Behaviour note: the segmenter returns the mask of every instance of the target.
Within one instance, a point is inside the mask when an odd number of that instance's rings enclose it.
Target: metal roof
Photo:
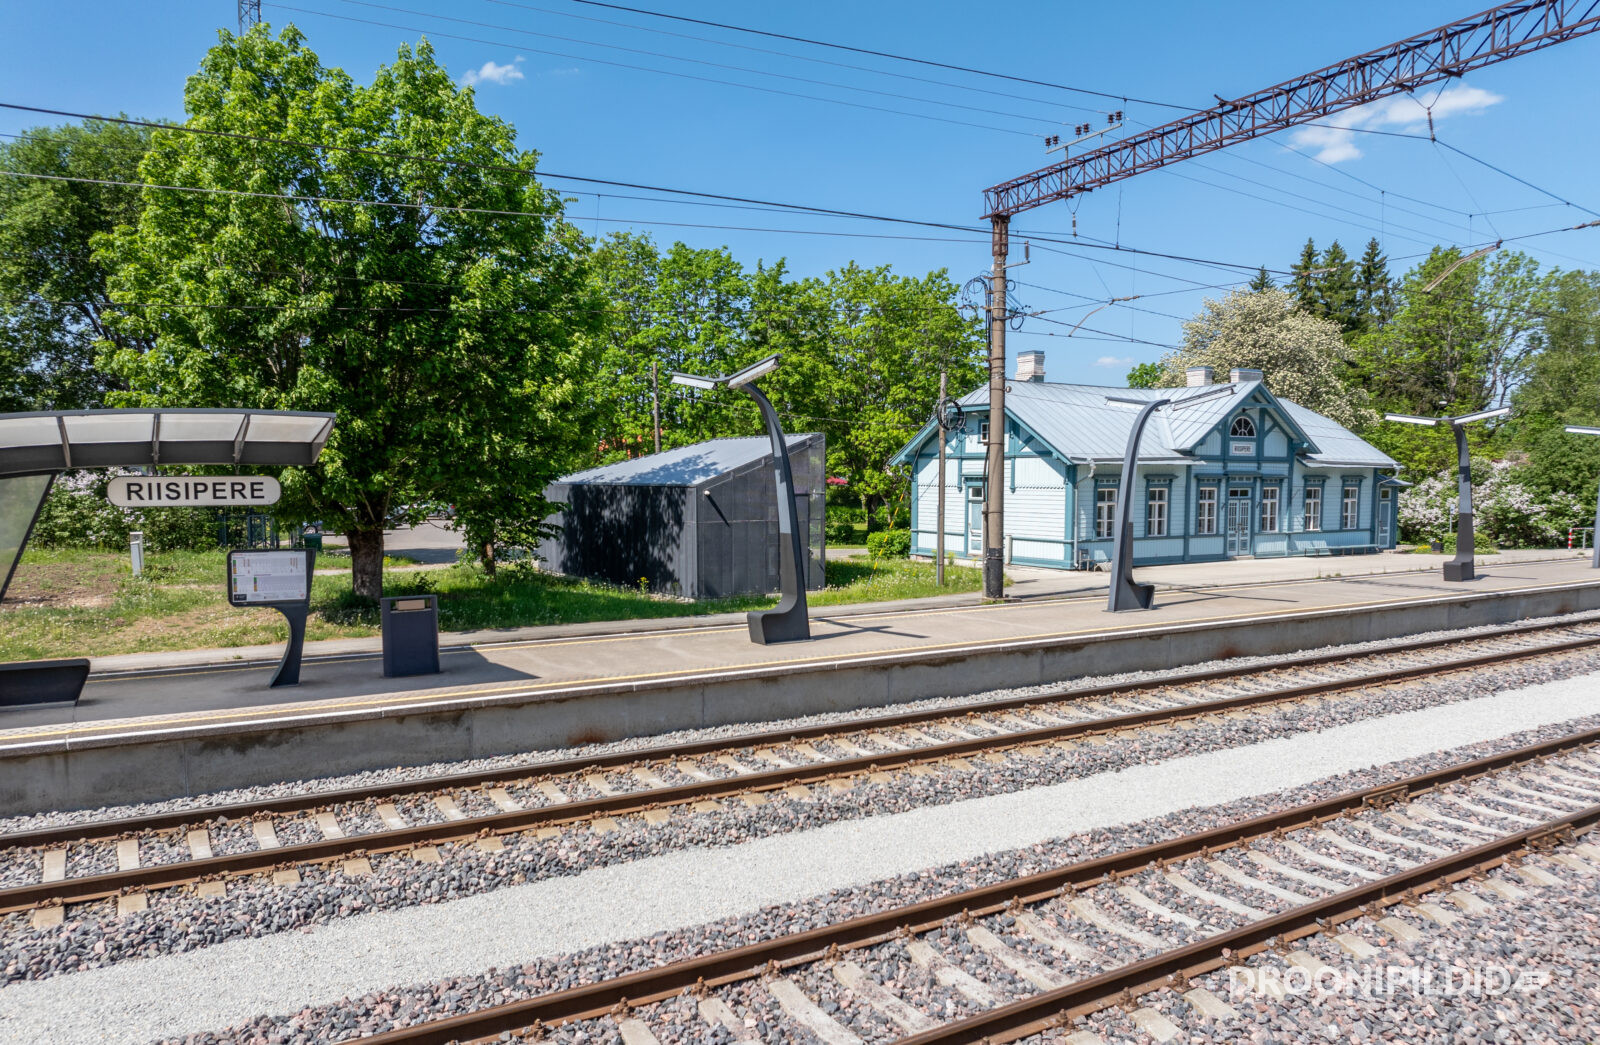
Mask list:
[[[1194,449],[1225,419],[1246,404],[1279,408],[1279,415],[1307,445],[1301,456],[1310,464],[1398,468],[1398,463],[1335,422],[1289,401],[1275,397],[1262,381],[1175,388],[1133,389],[1103,386],[1013,381],[1006,396],[1007,414],[1070,461],[1122,461],[1138,409],[1105,401],[1107,396],[1148,400],[1171,397],[1176,408],[1161,409],[1150,419],[1141,442],[1140,463],[1151,464],[1192,462]],[[958,400],[964,408],[987,406],[989,390],[984,385]],[[902,463],[933,432],[931,423],[893,458]],[[1213,393],[1220,387],[1233,388],[1233,395],[1216,394],[1187,408],[1180,406],[1185,399]]]
[[[556,480],[556,484],[576,485],[581,484],[693,487],[745,466],[759,462],[771,455],[771,442],[767,436],[716,439],[577,472]],[[821,436],[815,433],[787,434],[787,443],[791,452]]]
[[[0,475],[82,468],[152,465],[232,464],[237,465],[310,465],[315,463],[332,430],[336,415],[328,413],[233,409],[162,409],[113,409],[0,414]]]

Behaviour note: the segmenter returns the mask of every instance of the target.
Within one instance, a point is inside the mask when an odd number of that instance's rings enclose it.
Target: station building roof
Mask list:
[[[333,428],[334,413],[233,409],[160,409],[114,409],[0,414],[0,476],[83,468],[155,465],[310,465],[315,463]]]
[[[1107,397],[1151,400],[1170,397],[1172,405],[1156,412],[1144,431],[1139,457],[1140,463],[1188,463],[1208,435],[1246,406],[1272,408],[1303,447],[1299,455],[1308,465],[1399,468],[1398,462],[1330,419],[1273,394],[1262,380],[1188,387],[1141,389],[1015,380],[1006,396],[1006,413],[1068,461],[1121,462],[1138,410],[1129,406],[1107,401]],[[972,414],[987,409],[989,390],[984,385],[957,400],[968,413],[968,432],[973,430]],[[934,434],[932,422],[892,459],[892,463],[909,463],[921,445]],[[1190,406],[1183,406],[1185,399],[1209,396]],[[1217,388],[1232,388],[1232,394],[1217,394]]]

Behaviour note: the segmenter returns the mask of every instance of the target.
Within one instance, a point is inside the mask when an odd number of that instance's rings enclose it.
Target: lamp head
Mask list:
[[[1564,431],[1571,434],[1594,435],[1600,435],[1600,427],[1569,425],[1565,427]]]
[[[1386,413],[1385,420],[1426,426],[1437,426],[1439,418],[1424,417],[1413,415]]]
[[[1465,415],[1451,419],[1453,424],[1463,424],[1500,417],[1508,416],[1511,412],[1509,406]]]
[[[730,388],[738,388],[776,369],[780,359],[780,353],[774,353],[761,360],[730,375],[724,379]]]
[[[704,390],[710,390],[715,388],[719,382],[718,379],[677,372],[671,372],[670,377],[671,383]]]

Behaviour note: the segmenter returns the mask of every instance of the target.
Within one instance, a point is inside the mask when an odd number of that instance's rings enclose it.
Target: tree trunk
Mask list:
[[[861,494],[860,499],[864,517],[865,527],[865,532],[869,534],[872,532],[872,521],[869,503],[869,497],[865,494]]]
[[[494,553],[494,546],[492,541],[488,541],[483,544],[482,549],[482,561],[486,576],[491,578],[495,576],[496,572],[496,561]]]
[[[377,601],[382,595],[382,568],[384,552],[384,531],[380,526],[346,531],[352,562],[353,586],[355,594]]]

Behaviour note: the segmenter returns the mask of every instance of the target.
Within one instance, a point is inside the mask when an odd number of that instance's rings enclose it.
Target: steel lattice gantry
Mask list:
[[[1217,105],[985,189],[985,217],[991,221],[993,262],[989,316],[990,431],[997,434],[988,445],[985,488],[984,593],[987,598],[1003,598],[1005,398],[1006,269],[1010,217],[1054,201],[1067,199],[1135,175],[1427,85],[1600,30],[1600,0],[1537,0],[1504,4],[1259,91]]]

